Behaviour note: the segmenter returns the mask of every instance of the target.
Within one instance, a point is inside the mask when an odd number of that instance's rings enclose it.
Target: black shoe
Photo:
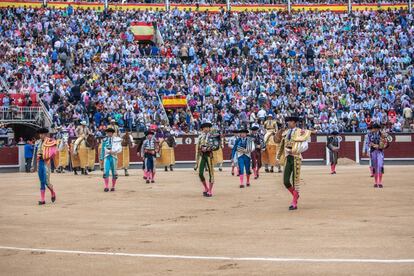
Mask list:
[[[78,174],[77,170],[74,170],[74,175],[78,175]]]
[[[170,171],[173,171],[173,167],[174,166],[170,165]]]
[[[269,169],[265,169],[265,172],[268,173],[269,173]]]
[[[125,169],[124,172],[125,170],[125,176],[129,176],[128,170]]]
[[[146,184],[149,184],[151,182],[148,180],[146,180]]]
[[[291,205],[290,207],[289,205],[289,210],[297,210],[297,206],[295,206]]]
[[[258,179],[258,176],[255,176],[254,179]]]
[[[51,201],[54,203],[56,200],[56,195],[52,197],[51,196]]]
[[[383,188],[383,185],[382,184],[378,184],[378,188]]]
[[[111,192],[115,191],[115,188],[114,187],[110,189]]]
[[[231,175],[234,176],[234,172],[232,172]]]
[[[108,192],[109,190],[110,189],[106,188],[105,187],[104,192]]]
[[[219,168],[219,171],[222,172],[222,168]]]
[[[169,171],[168,170],[168,167],[166,165],[165,167],[165,172]]]
[[[212,194],[207,193],[206,197],[212,197]]]
[[[88,172],[92,172],[92,169],[88,168],[87,171]]]
[[[38,201],[38,205],[45,205],[45,201]]]
[[[243,185],[238,186],[241,188],[242,188],[246,187]]]
[[[207,192],[203,192],[203,196],[206,197],[208,196],[208,193]]]
[[[274,169],[272,169],[271,168],[270,173],[274,173]]]
[[[378,188],[379,187],[378,184],[374,184],[374,188]]]
[[[85,169],[84,174],[84,175],[88,175],[88,170]]]
[[[278,173],[282,173],[282,170],[280,169],[279,168]]]
[[[247,183],[246,186],[249,187],[250,187],[250,183]]]
[[[151,180],[151,183],[155,183],[155,181],[153,180]]]

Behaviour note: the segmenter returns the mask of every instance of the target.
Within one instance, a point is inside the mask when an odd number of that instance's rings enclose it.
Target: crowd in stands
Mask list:
[[[224,11],[212,14],[172,10],[168,12],[110,11],[106,13],[91,10],[15,9],[0,9],[0,75],[8,84],[11,93],[38,93],[47,107],[55,125],[63,125],[72,133],[77,124],[84,119],[94,129],[103,131],[112,118],[123,128],[134,130],[149,124],[168,124],[179,134],[197,131],[202,121],[211,121],[227,132],[246,124],[262,123],[269,113],[282,123],[284,116],[295,113],[302,117],[304,126],[324,134],[336,130],[342,132],[364,132],[376,121],[396,133],[410,128],[412,122],[414,78],[414,20],[413,15],[403,11],[337,13],[325,12],[321,13],[303,12],[290,15],[283,13],[229,13]],[[156,44],[136,42],[129,24],[134,21],[155,22],[163,41]],[[164,110],[160,100],[165,95],[186,95],[189,109]]]

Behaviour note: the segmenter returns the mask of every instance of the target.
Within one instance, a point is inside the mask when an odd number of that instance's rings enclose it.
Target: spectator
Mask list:
[[[32,141],[33,140],[27,140],[27,141],[24,147],[25,163],[25,169],[26,173],[29,173],[31,169],[31,166],[33,157],[34,145]]]
[[[113,117],[122,128],[135,129],[143,125],[168,123],[181,133],[198,130],[201,120],[211,120],[225,130],[239,128],[241,124],[262,123],[266,114],[272,113],[281,124],[284,116],[296,113],[304,118],[308,127],[327,134],[333,129],[343,132],[363,131],[375,121],[393,130],[399,129],[399,123],[408,128],[412,122],[414,39],[414,15],[401,11],[356,11],[351,14],[327,12],[302,12],[289,15],[282,12],[254,12],[228,13],[223,10],[213,14],[179,10],[163,11],[129,11],[113,10],[103,13],[91,10],[74,10],[9,8],[0,10],[2,25],[0,29],[0,74],[10,85],[10,92],[29,91],[40,95],[56,125],[72,128],[80,121],[95,122],[101,131]],[[154,22],[162,37],[163,43],[139,43],[134,40],[129,26],[132,21]],[[190,114],[185,110],[173,110],[165,113],[159,98],[164,95],[184,95],[188,99]],[[1,103],[10,107],[10,98],[6,96]]]

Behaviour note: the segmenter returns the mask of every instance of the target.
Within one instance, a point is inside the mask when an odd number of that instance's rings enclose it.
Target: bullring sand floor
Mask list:
[[[203,199],[196,173],[191,168],[168,172],[158,171],[156,184],[144,184],[141,170],[132,170],[129,177],[120,176],[115,193],[104,193],[101,172],[97,171],[88,176],[74,176],[68,173],[51,175],[57,192],[57,201],[52,205],[49,196],[47,205],[38,207],[39,187],[35,174],[13,173],[2,173],[0,189],[0,275],[41,275],[45,274],[66,275],[414,275],[414,166],[387,166],[384,178],[385,189],[374,189],[366,166],[338,166],[338,175],[330,175],[326,166],[304,166],[302,172],[301,196],[298,211],[288,211],[290,196],[281,183],[282,174],[261,174],[260,180],[253,180],[251,188],[239,189],[239,178],[230,176],[229,169],[216,173],[215,197]],[[34,249],[49,249],[57,251],[43,251]]]

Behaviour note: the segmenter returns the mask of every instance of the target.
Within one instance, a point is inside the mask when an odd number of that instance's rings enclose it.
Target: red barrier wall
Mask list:
[[[414,134],[399,134],[398,137],[392,135],[394,140],[385,152],[385,158],[414,158]],[[175,149],[176,161],[195,161],[195,136],[184,136],[179,138],[183,142],[179,143]],[[345,157],[355,161],[356,157],[354,141],[346,141],[350,139],[360,138],[359,151],[360,158],[364,158],[362,152],[364,137],[365,136],[357,134],[343,136],[343,141],[341,142],[340,157]],[[326,160],[326,142],[318,142],[318,137],[315,135],[313,135],[309,144],[309,148],[303,155],[304,159],[315,159]],[[0,167],[3,165],[18,165],[18,147],[5,147],[0,149]],[[137,156],[137,149],[136,146],[130,149],[130,162],[139,162],[143,160]],[[226,145],[223,151],[224,153],[224,160],[229,160],[230,158],[231,150]],[[406,141],[408,137],[412,141]],[[98,162],[98,152],[96,161]],[[322,135],[320,137],[327,137]]]
[[[3,165],[18,165],[18,148],[17,146],[15,147],[5,147],[0,149],[0,167]]]

